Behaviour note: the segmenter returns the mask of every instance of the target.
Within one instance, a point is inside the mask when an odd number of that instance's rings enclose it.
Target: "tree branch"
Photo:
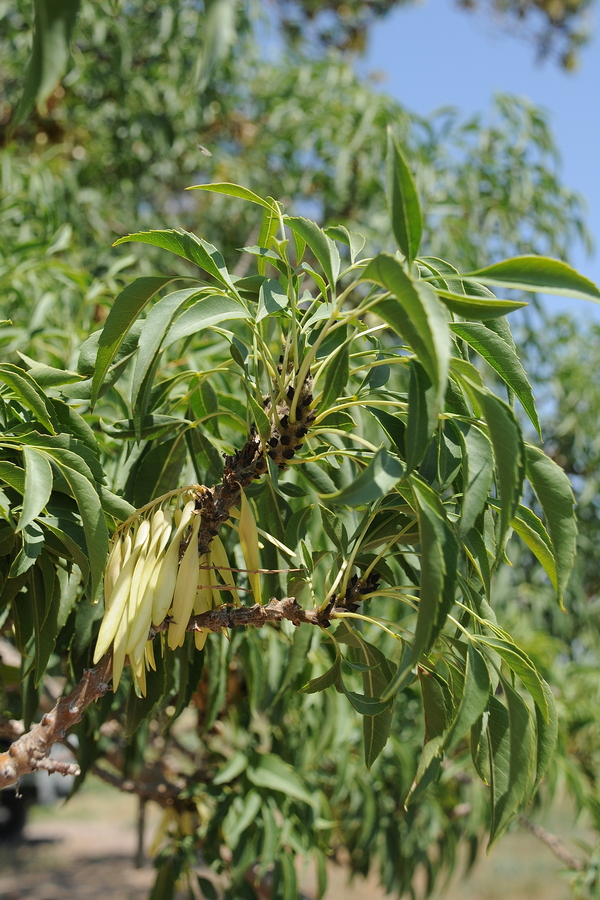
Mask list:
[[[559,838],[554,834],[549,832],[539,825],[531,821],[528,817],[521,815],[519,818],[519,823],[533,834],[542,842],[570,869],[576,871],[584,871],[586,867],[586,863],[582,860],[572,855]]]
[[[107,654],[95,667],[87,670],[78,685],[65,697],[59,699],[53,709],[44,715],[39,723],[34,725],[29,732],[14,740],[7,751],[0,754],[0,788],[14,784],[22,776],[38,769],[65,774],[78,775],[80,770],[76,764],[53,759],[49,757],[52,746],[64,739],[68,730],[80,721],[86,707],[104,695],[108,689],[112,673],[112,654]],[[260,627],[269,622],[279,622],[285,619],[297,626],[304,623],[327,628],[335,614],[332,603],[327,608],[306,610],[301,607],[294,598],[287,597],[280,600],[271,599],[266,606],[239,607],[225,606],[192,617],[187,626],[186,631],[208,630],[216,633],[225,628],[256,626]],[[150,630],[149,639],[167,628],[169,623],[166,619],[162,624]],[[113,777],[103,769],[100,777],[109,780]],[[163,806],[166,799],[161,791]],[[129,789],[118,784],[123,791]],[[154,795],[147,799],[157,799]]]
[[[44,715],[39,723],[34,725],[29,732],[14,741],[6,752],[0,754],[0,788],[14,784],[22,776],[41,768],[49,772],[58,772],[62,774],[79,774],[79,766],[48,758],[52,747],[56,743],[63,740],[68,730],[80,721],[86,707],[106,693],[112,670],[112,657],[109,653],[94,668],[86,670],[82,679],[66,697],[60,698],[52,710]]]

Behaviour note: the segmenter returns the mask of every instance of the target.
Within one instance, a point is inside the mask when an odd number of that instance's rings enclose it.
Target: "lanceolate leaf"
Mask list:
[[[532,390],[523,367],[515,351],[499,336],[493,331],[482,324],[468,323],[454,323],[450,326],[452,331],[469,344],[497,372],[506,384],[515,394],[522,404],[541,438],[541,431]]]
[[[519,807],[528,795],[534,771],[536,751],[533,724],[529,710],[520,695],[504,680],[502,684],[507,699],[509,728],[508,743],[509,750],[508,771],[506,773],[506,741],[502,742],[501,753],[496,767],[494,745],[492,740],[492,770],[494,779],[492,783],[493,803],[489,846],[499,839],[506,829]],[[504,790],[496,790],[496,773],[500,765],[503,769],[501,783]],[[490,731],[492,730],[490,709]]]
[[[198,333],[205,329],[222,322],[250,318],[250,314],[244,306],[235,300],[219,295],[214,295],[198,301],[180,315],[171,327],[163,342],[163,350],[182,339]]]
[[[472,640],[483,647],[492,649],[502,658],[507,665],[520,679],[531,695],[546,721],[550,718],[547,698],[543,685],[543,681],[529,657],[515,644],[498,637],[483,635],[473,635]]]
[[[52,490],[53,483],[52,468],[46,456],[42,453],[30,447],[23,447],[25,474],[25,490],[21,516],[16,530],[20,531],[27,525],[39,516],[49,500]]]
[[[325,410],[336,402],[343,394],[349,375],[349,354],[350,348],[348,343],[345,343],[336,353],[329,358],[326,364],[322,395],[318,402],[320,409]]]
[[[447,307],[454,313],[464,318],[480,320],[487,320],[505,315],[520,308],[527,306],[527,302],[496,299],[459,294],[436,287],[436,293]]]
[[[446,518],[443,505],[433,490],[426,484],[413,476],[411,480],[419,524],[419,539],[421,547],[421,570],[418,615],[411,649],[401,661],[393,680],[381,698],[385,700],[401,688],[410,672],[424,653],[428,652],[444,623],[454,600],[455,583],[458,554],[458,544]]]
[[[468,648],[465,677],[462,698],[456,715],[445,738],[444,745],[445,749],[449,750],[461,739],[480,717],[487,705],[490,691],[490,685],[487,667],[483,658],[477,649],[471,643]]]
[[[512,527],[518,536],[522,539],[544,568],[554,588],[558,592],[558,585],[556,563],[550,538],[542,522],[530,509],[519,505],[517,512],[511,523]]]
[[[535,708],[536,716],[537,746],[537,757],[536,776],[532,791],[537,789],[546,771],[553,754],[558,734],[558,718],[554,696],[547,683],[543,680],[542,684],[548,707],[548,721],[544,719],[537,704]]]
[[[187,190],[201,190],[223,194],[242,199],[257,204],[270,211],[271,207],[269,203],[250,190],[237,184],[229,183],[210,183],[204,184],[193,185],[187,188]]]
[[[197,265],[226,287],[233,288],[233,283],[225,265],[224,259],[216,247],[197,236],[182,229],[142,232],[125,236],[116,241],[115,245],[127,242],[137,241],[153,245],[170,251]]]
[[[411,472],[422,462],[438,422],[438,414],[436,390],[424,368],[418,360],[412,359],[410,365],[409,400],[407,425],[405,436],[405,445],[407,473]]]
[[[576,297],[596,302],[600,302],[600,291],[597,286],[565,263],[554,259],[538,256],[525,255],[506,260],[462,276],[464,280],[508,288],[563,295]]]
[[[92,384],[92,392],[91,399],[92,405],[96,402],[101,385],[107,372],[125,337],[143,309],[152,297],[164,287],[175,279],[171,277],[159,276],[143,276],[126,286],[117,297],[107,318],[100,336]]]
[[[73,469],[59,463],[60,470],[68,483],[78,507],[83,524],[90,564],[91,583],[90,588],[90,599],[96,600],[101,585],[103,573],[107,558],[109,542],[106,524],[97,491],[83,475]]]
[[[321,229],[313,222],[302,217],[293,217],[285,216],[285,223],[303,239],[313,252],[321,267],[331,287],[335,285],[339,274],[340,266],[340,258],[338,249],[334,241]]]
[[[308,791],[292,767],[273,754],[266,754],[262,755],[256,754],[256,758],[247,769],[248,779],[256,786],[278,791],[285,795],[304,802],[311,806],[314,804],[314,798]]]
[[[410,264],[418,254],[422,235],[423,225],[421,210],[416,186],[407,161],[394,136],[390,127],[388,127],[387,172],[387,184],[388,202],[394,235],[399,248]]]
[[[450,351],[450,336],[445,312],[431,287],[427,284],[414,282],[408,277],[398,259],[389,254],[381,253],[371,261],[364,271],[364,278],[386,288],[395,296],[381,300],[370,308],[393,328],[395,332],[409,344],[426,370],[432,382],[437,388],[437,404],[440,411],[442,406],[446,389]]]
[[[465,537],[474,525],[477,518],[483,509],[488,497],[493,475],[493,451],[489,438],[475,425],[456,420],[463,449],[462,467],[463,471],[463,496],[461,510],[461,517],[458,524],[458,531],[459,537]]]
[[[521,430],[511,408],[488,390],[484,388],[477,391],[478,398],[482,406],[494,451],[498,476],[498,492],[501,510],[500,517],[500,533],[498,539],[498,555],[503,551],[503,540],[516,511],[521,496],[525,471],[525,452]]]
[[[33,413],[36,418],[50,433],[55,434],[60,428],[53,409],[43,392],[31,376],[25,371],[12,364],[0,365],[0,380],[7,384],[14,395]]]
[[[133,411],[134,422],[138,428],[146,412],[152,383],[148,383],[148,374],[152,372],[160,350],[162,342],[173,320],[181,308],[195,295],[199,292],[202,288],[190,288],[177,291],[159,300],[150,311],[143,324],[143,328],[139,338],[136,360],[131,389],[131,403]]]
[[[541,450],[527,443],[526,448],[527,475],[543,510],[549,533],[556,565],[557,592],[561,603],[567,586],[575,555],[577,530],[572,489],[569,479],[560,467]]]
[[[392,456],[382,447],[377,452],[367,467],[350,485],[335,493],[323,495],[334,504],[356,507],[364,505],[386,495],[404,474],[404,468],[402,464],[397,458]]]

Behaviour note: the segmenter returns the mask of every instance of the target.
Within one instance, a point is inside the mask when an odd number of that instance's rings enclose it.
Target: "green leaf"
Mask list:
[[[449,751],[477,721],[487,706],[490,689],[490,683],[487,667],[482,656],[476,648],[470,644],[468,648],[463,692],[458,710],[444,741],[444,748]]]
[[[528,508],[519,505],[515,516],[511,522],[512,528],[525,543],[543,567],[547,574],[554,588],[558,592],[558,585],[556,563],[550,538],[541,520]]]
[[[225,182],[226,183],[214,183],[193,185],[186,188],[186,190],[203,190],[223,194],[245,200],[261,206],[267,211],[271,211],[272,207],[269,203],[250,190],[239,185]]]
[[[273,754],[255,755],[253,762],[247,771],[247,776],[251,783],[260,788],[278,791],[288,796],[313,806],[315,800],[306,788],[292,767],[285,762],[279,757]]]
[[[500,532],[498,538],[498,557],[503,549],[503,539],[516,512],[521,497],[525,472],[525,451],[521,429],[511,408],[493,394],[485,389],[477,389],[477,395],[483,409],[494,451],[498,476],[498,495],[500,503]]]
[[[472,635],[472,641],[496,652],[513,672],[518,676],[531,695],[546,721],[549,719],[549,708],[541,677],[529,657],[515,644],[505,639],[486,635]]]
[[[554,696],[547,683],[542,680],[542,684],[548,707],[548,721],[543,717],[538,706],[535,707],[536,717],[537,747],[537,760],[535,781],[533,786],[532,793],[537,789],[546,771],[553,754],[558,734],[558,716]]]
[[[576,552],[577,525],[576,521],[573,494],[569,479],[560,467],[541,450],[529,444],[525,444],[527,477],[536,495],[544,513],[556,563],[557,591],[561,604],[568,583]]]
[[[373,407],[367,406],[366,409],[370,413],[378,420],[383,429],[395,446],[400,456],[404,458],[406,454],[405,445],[406,425],[399,417],[391,415],[386,411]]]
[[[183,312],[171,327],[163,343],[164,350],[176,342],[188,336],[196,334],[205,329],[224,321],[230,321],[250,318],[250,313],[238,301],[219,295],[214,295],[199,301]]]
[[[528,305],[527,301],[514,301],[458,294],[436,287],[435,291],[445,305],[454,313],[464,318],[480,320],[486,320],[503,316]]]
[[[463,496],[461,508],[461,515],[458,525],[458,538],[464,538],[468,534],[484,507],[488,496],[493,476],[493,450],[489,439],[477,426],[456,420],[455,423],[459,431],[463,452],[463,459],[462,464]]]
[[[90,568],[91,583],[90,588],[90,598],[94,601],[98,595],[108,554],[109,538],[104,516],[97,491],[83,475],[73,469],[58,462],[60,469],[68,484],[79,509],[85,534]]]
[[[12,392],[34,415],[39,422],[52,434],[56,434],[60,429],[55,413],[48,399],[29,373],[11,364],[2,364],[0,368],[0,379],[10,388]]]
[[[442,681],[436,674],[419,667],[418,674],[422,695],[425,724],[425,743],[442,735],[446,729],[449,715],[448,702],[446,695],[447,691],[442,687]]]
[[[179,310],[202,289],[190,288],[177,291],[166,296],[157,302],[150,311],[145,319],[138,343],[138,348],[131,388],[131,402],[134,424],[139,429],[142,419],[146,415],[153,378],[148,376],[153,374],[163,340]]]
[[[346,529],[340,517],[326,507],[319,505],[319,511],[325,532],[339,551],[344,554],[347,552],[348,540]]]
[[[425,369],[417,359],[411,359],[410,364],[410,376],[408,400],[408,414],[405,439],[407,474],[419,466],[423,459],[438,424],[438,412],[436,391]]]
[[[419,602],[415,631],[412,646],[406,652],[391,683],[383,695],[384,700],[399,690],[423,654],[428,652],[444,624],[454,600],[458,547],[457,541],[447,521],[443,505],[437,495],[430,486],[414,476],[411,481],[419,525],[419,539],[421,546],[421,566]]]
[[[242,834],[255,819],[262,804],[262,800],[260,794],[256,791],[251,790],[246,796],[242,805],[239,809],[235,802],[230,808],[222,823],[223,835],[228,845],[233,849],[237,846],[239,839]]]
[[[39,556],[43,549],[45,540],[43,531],[37,522],[31,522],[23,528],[21,535],[23,543],[20,551],[12,562],[8,575],[9,579],[17,579],[31,568]]]
[[[23,451],[25,474],[25,487],[22,510],[16,532],[20,531],[38,517],[48,502],[52,491],[53,481],[52,468],[46,456],[33,448],[23,446]]]
[[[0,479],[23,495],[25,490],[25,473],[23,468],[11,462],[0,460]]]
[[[495,763],[496,752],[492,741],[492,790],[493,802],[489,846],[496,842],[504,832],[528,793],[531,783],[535,758],[534,728],[530,713],[522,698],[504,679],[502,685],[507,699],[509,728],[508,741],[509,756],[508,761],[508,771],[506,771],[506,741],[504,732],[497,767]],[[497,784],[496,773],[501,766],[502,770],[499,786]],[[490,704],[490,734],[492,734],[492,708]]]
[[[274,279],[266,279],[260,287],[258,307],[256,318],[257,323],[268,316],[279,312],[287,307],[289,303],[289,298],[278,281]]]
[[[350,485],[333,494],[325,494],[324,497],[336,504],[354,507],[362,506],[387,494],[403,476],[404,468],[402,464],[396,457],[391,456],[383,446],[375,454],[369,464]]]
[[[103,431],[112,437],[123,440],[138,440],[138,435],[146,441],[163,437],[170,432],[179,429],[188,424],[187,420],[176,417],[156,414],[158,415],[146,415],[138,431],[132,419],[119,420],[109,425],[101,421]]]
[[[492,330],[481,324],[467,323],[455,323],[450,326],[451,330],[470,345],[500,376],[521,402],[532,423],[541,437],[541,430],[532,390],[523,367],[514,349]]]
[[[116,298],[100,334],[92,383],[91,401],[93,406],[98,398],[100,388],[110,366],[129,330],[151,298],[164,287],[176,279],[172,277],[160,276],[143,276],[126,286]]]
[[[226,287],[234,289],[233,282],[226,267],[221,253],[214,246],[195,235],[182,229],[155,230],[127,235],[117,240],[113,246],[128,242],[137,241],[159,247],[168,250],[197,265]]]
[[[323,391],[318,401],[320,411],[325,411],[331,406],[342,396],[349,377],[349,343],[344,343],[339,350],[330,356],[325,365],[325,375]]]
[[[543,293],[571,296],[596,302],[600,302],[600,291],[596,285],[565,263],[554,259],[538,256],[525,255],[515,257],[461,276],[464,280],[480,282],[484,284]]]
[[[387,174],[387,194],[393,232],[399,248],[410,264],[418,254],[423,228],[422,215],[416,186],[407,161],[394,136],[391,127],[388,127]]]
[[[212,780],[212,784],[218,785],[228,783],[238,777],[246,768],[248,764],[247,756],[241,752],[237,752],[230,758],[224,766],[220,769]]]
[[[349,230],[343,226],[330,226],[324,229],[325,233],[334,240],[340,241],[348,246],[350,250],[351,265],[354,265],[357,257],[365,245],[366,239],[363,235]]]
[[[258,240],[259,246],[269,249],[272,241],[278,231],[280,224],[280,220],[279,205],[269,196],[269,207],[263,211]],[[301,262],[305,244],[303,240],[293,232],[298,264]],[[259,275],[265,275],[267,264],[267,260],[260,257],[257,261],[257,267]],[[297,246],[300,240],[302,247]],[[239,283],[237,285],[239,289]]]
[[[447,381],[451,342],[445,311],[432,288],[425,283],[413,282],[407,275],[398,259],[389,254],[381,253],[368,264],[363,275],[364,279],[381,285],[391,292],[395,297],[384,298],[369,308],[390,325],[399,336],[406,340],[426,370],[432,382],[437,388],[437,410],[442,411]]]
[[[23,92],[10,124],[11,132],[27,117],[34,104],[42,105],[54,90],[66,70],[70,55],[72,34],[80,4],[79,0],[34,0],[34,29],[32,50],[24,80]]]
[[[338,278],[340,267],[340,256],[336,245],[318,225],[312,221],[302,217],[294,217],[284,216],[284,222],[305,241],[316,257],[332,289]]]
[[[333,685],[338,685],[341,680],[341,656],[337,655],[334,663],[331,668],[321,675],[313,679],[300,689],[300,693],[315,693],[320,692]]]

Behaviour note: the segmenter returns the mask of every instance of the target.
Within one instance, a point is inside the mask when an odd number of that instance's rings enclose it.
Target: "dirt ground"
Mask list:
[[[136,842],[137,801],[91,779],[88,786],[67,804],[51,808],[34,808],[30,815],[23,842],[17,845],[0,847],[0,900],[146,900],[154,875],[151,863],[138,870],[133,865]],[[437,900],[570,900],[568,877],[561,869],[561,864],[531,834],[518,830],[506,837],[488,858],[482,857],[469,880],[455,883],[438,894]],[[346,871],[332,864],[326,900],[385,900],[374,879],[368,882],[356,881],[349,886]],[[148,809],[147,839],[150,844],[160,817],[159,809]],[[566,838],[564,816],[548,824]],[[310,874],[306,877],[303,889],[309,896],[313,896]],[[572,837],[582,837],[579,831]]]

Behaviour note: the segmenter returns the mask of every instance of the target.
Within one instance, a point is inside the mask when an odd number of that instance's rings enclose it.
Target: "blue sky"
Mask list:
[[[466,114],[487,110],[496,91],[523,95],[550,112],[551,124],[562,159],[563,183],[585,196],[588,208],[587,221],[597,250],[591,258],[579,247],[573,255],[573,263],[588,277],[600,285],[600,34],[581,51],[579,70],[567,74],[552,60],[540,64],[535,62],[535,49],[530,43],[501,31],[486,13],[468,14],[457,8],[451,0],[426,0],[420,4],[398,9],[372,29],[367,57],[360,65],[362,71],[379,70],[387,77],[380,87],[393,95],[410,109],[420,114],[427,114],[442,106],[455,106]],[[557,298],[548,298],[550,309],[570,309],[580,316],[589,312],[600,318],[600,306]],[[600,32],[600,22],[594,25]]]

